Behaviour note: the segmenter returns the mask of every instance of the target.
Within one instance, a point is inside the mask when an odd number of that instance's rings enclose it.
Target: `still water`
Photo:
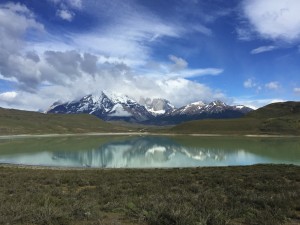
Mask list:
[[[106,168],[154,168],[177,167],[221,166],[238,165],[249,165],[261,163],[290,164],[300,165],[300,142],[299,138],[265,138],[243,137],[203,137],[181,136],[170,137],[164,136],[75,136],[73,137],[58,137],[22,138],[0,139],[0,163],[20,164],[62,167],[83,167]]]

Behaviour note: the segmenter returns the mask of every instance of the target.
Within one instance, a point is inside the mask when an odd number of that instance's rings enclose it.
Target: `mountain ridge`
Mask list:
[[[240,118],[253,109],[243,106],[231,106],[219,100],[208,103],[208,104],[201,101],[195,102],[179,108],[175,108],[167,99],[157,98],[152,99],[148,98],[141,98],[139,102],[125,95],[110,93],[102,91],[99,95],[94,95],[90,94],[83,97],[78,100],[69,101],[64,103],[56,102],[46,111],[46,113],[63,114],[77,114],[82,113],[94,115],[99,118],[106,121],[122,120],[128,122],[140,123],[144,124],[163,125],[176,124],[187,121],[200,119],[215,118],[213,119],[222,118]]]

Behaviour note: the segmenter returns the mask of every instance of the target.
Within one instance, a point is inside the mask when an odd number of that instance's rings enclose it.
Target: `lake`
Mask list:
[[[0,163],[32,165],[62,167],[81,167],[104,168],[161,168],[184,167],[217,166],[249,165],[265,163],[284,164],[291,164],[300,165],[300,142],[299,138],[277,138],[271,137],[265,138],[259,137],[208,137],[182,136],[63,136],[61,137],[10,138],[4,138],[0,139]]]

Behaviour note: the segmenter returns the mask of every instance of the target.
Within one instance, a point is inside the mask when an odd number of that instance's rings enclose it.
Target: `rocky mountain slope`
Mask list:
[[[131,99],[125,95],[123,96],[101,92],[99,96],[87,95],[80,99],[69,102],[63,103],[54,103],[47,111],[47,113],[66,114],[70,114],[85,113],[94,115],[102,119],[107,121],[112,120],[122,120],[130,122],[142,122],[151,119],[153,116],[145,107],[135,101],[136,100]]]
[[[88,95],[78,100],[64,103],[56,102],[48,109],[46,113],[63,114],[77,114],[82,113],[95,115],[97,117],[107,121],[114,120],[121,120],[129,122],[135,122],[139,123],[160,125],[173,124],[177,124],[185,121],[209,118],[238,118],[253,110],[244,106],[230,106],[220,101],[215,101],[207,104],[201,101],[192,103],[177,109],[167,100],[163,99],[157,99],[141,98],[139,102],[132,99],[125,95],[113,94],[105,92],[101,92],[99,96],[92,95]]]

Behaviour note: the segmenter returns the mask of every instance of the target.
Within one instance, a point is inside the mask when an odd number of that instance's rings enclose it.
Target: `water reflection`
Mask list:
[[[246,165],[260,163],[287,163],[300,164],[299,145],[298,140],[280,141],[281,145],[274,145],[275,139],[266,141],[262,139],[258,140],[246,138],[211,138],[187,137],[175,138],[147,136],[143,137],[120,138],[111,140],[107,137],[100,139],[93,137],[38,139],[12,140],[8,143],[2,140],[0,142],[0,163],[28,164],[33,165],[61,166],[82,167],[113,168],[182,167],[213,166],[240,165]],[[22,151],[22,146],[27,146],[31,151]],[[294,147],[289,151],[285,148],[289,145]],[[286,145],[281,143],[286,141]],[[281,153],[284,149],[285,154]]]

